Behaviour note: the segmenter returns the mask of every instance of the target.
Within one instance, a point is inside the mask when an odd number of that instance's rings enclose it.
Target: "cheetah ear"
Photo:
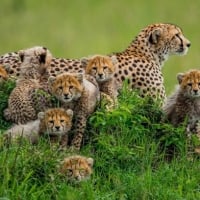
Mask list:
[[[81,64],[84,69],[85,69],[88,64],[88,62],[89,60],[85,57],[84,56],[81,60]]]
[[[72,119],[73,115],[73,111],[71,109],[67,109],[69,110],[66,110],[67,115]]]
[[[39,54],[39,60],[40,64],[45,64],[47,61],[47,51],[48,51],[46,47],[42,47],[43,50],[44,51]]]
[[[40,120],[44,118],[45,114],[44,112],[39,112],[37,116],[38,116],[38,120],[39,118]]]
[[[49,65],[52,59],[52,55],[50,51],[45,47],[43,47],[44,51],[45,51],[43,55],[44,56],[45,54],[45,59],[42,58],[41,61],[42,59],[46,61],[45,62],[44,64]]]
[[[94,162],[93,158],[87,158],[87,162],[90,167],[92,167],[94,163]]]
[[[183,80],[184,74],[183,73],[179,73],[177,76],[178,83],[181,84],[182,80]]]
[[[24,60],[24,52],[25,51],[21,50],[17,53],[19,53],[19,57],[21,62],[25,61]]]
[[[159,40],[162,33],[161,29],[157,28],[158,29],[154,29],[151,33],[149,37],[149,42],[152,44],[157,44]]]
[[[117,57],[114,55],[112,55],[111,58],[113,65],[116,65],[118,62]]]
[[[48,84],[53,84],[54,80],[55,82],[56,77],[52,76],[51,75],[48,79]]]
[[[46,59],[47,53],[46,51],[40,55],[39,60],[40,64],[45,64],[46,63]]]

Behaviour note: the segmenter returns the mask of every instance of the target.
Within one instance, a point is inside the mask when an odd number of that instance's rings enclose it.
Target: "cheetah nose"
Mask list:
[[[198,90],[196,89],[192,91],[195,92],[193,93],[197,94]]]
[[[55,129],[58,131],[60,128],[60,126],[55,126]]]
[[[187,45],[185,45],[189,48],[191,45],[191,43],[187,43]]]
[[[103,74],[98,74],[98,75],[101,79],[103,76]]]
[[[64,94],[64,98],[67,99],[69,98],[69,95],[68,94]]]
[[[79,175],[78,175],[74,177],[76,178],[75,179],[78,181],[81,179]]]

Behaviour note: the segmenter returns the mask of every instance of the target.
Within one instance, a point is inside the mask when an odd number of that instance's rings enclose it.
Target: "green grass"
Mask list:
[[[82,155],[93,157],[95,161],[94,166],[94,172],[90,180],[78,184],[68,183],[58,172],[58,165],[60,160],[71,153],[67,151],[60,151],[55,148],[50,148],[49,144],[45,141],[41,140],[38,145],[31,145],[22,140],[17,144],[6,146],[1,142],[0,151],[0,179],[2,180],[0,186],[0,197],[4,197],[10,199],[55,199],[62,200],[85,199],[89,200],[98,199],[104,200],[131,199],[163,199],[200,199],[200,190],[199,183],[200,179],[199,170],[199,156],[194,154],[193,149],[198,143],[195,137],[191,139],[187,138],[183,127],[175,128],[166,123],[162,122],[163,114],[158,108],[157,104],[150,99],[140,99],[136,93],[128,92],[125,87],[120,94],[119,103],[119,107],[111,112],[106,112],[103,107],[98,109],[89,119],[85,135],[85,144],[79,153]]]
[[[0,83],[0,112],[1,113],[0,116],[0,130],[5,130],[11,126],[11,123],[5,120],[4,116],[3,118],[3,113],[4,109],[6,109],[8,105],[8,99],[11,92],[15,86],[15,82],[14,80],[10,80],[5,82]]]
[[[89,120],[86,132],[85,144],[80,153],[94,158],[94,172],[90,180],[76,185],[67,183],[57,172],[57,166],[60,160],[70,153],[62,152],[50,148],[44,140],[37,145],[33,146],[25,142],[7,147],[0,142],[0,199],[20,199],[41,200],[45,199],[72,200],[132,200],[136,199],[145,200],[169,200],[173,199],[180,200],[189,200],[200,199],[200,188],[199,157],[193,153],[194,146],[199,144],[195,137],[190,140],[186,138],[183,127],[175,128],[166,123],[161,123],[162,113],[150,99],[139,99],[135,93],[127,93],[125,89],[120,96],[119,103],[119,108],[111,112],[105,112],[103,108],[98,110]],[[128,0],[124,1],[104,0],[100,1],[88,0],[84,1],[76,0],[72,1],[40,0],[1,0],[0,13],[0,23],[1,27],[0,38],[0,54],[30,47],[36,45],[43,45],[49,48],[55,57],[78,58],[99,53],[104,54],[124,50],[139,32],[143,28],[149,24],[157,22],[171,22],[180,26],[192,45],[187,55],[183,57],[174,56],[167,61],[163,69],[166,89],[168,94],[173,90],[176,83],[176,74],[192,68],[199,68],[199,35],[200,1],[162,1]],[[0,125],[2,131],[11,125],[5,121],[2,116],[3,110],[6,106],[6,101],[13,86],[12,85],[1,86],[0,97]]]

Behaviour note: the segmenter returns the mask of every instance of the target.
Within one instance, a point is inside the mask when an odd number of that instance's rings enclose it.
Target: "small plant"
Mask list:
[[[3,130],[4,130],[11,126],[11,122],[6,121],[3,116],[3,112],[6,107],[7,109],[9,96],[11,92],[15,86],[16,84],[14,80],[10,79],[9,80],[4,82],[0,83],[0,129]]]

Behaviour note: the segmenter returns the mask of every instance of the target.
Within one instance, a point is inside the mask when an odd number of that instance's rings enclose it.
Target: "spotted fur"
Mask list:
[[[18,81],[16,86],[12,91],[9,97],[8,102],[8,109],[7,107],[4,111],[4,116],[6,120],[11,121],[18,124],[20,123],[23,124],[27,123],[29,121],[33,120],[37,118],[37,114],[35,110],[33,102],[30,94],[41,87],[38,81],[36,80],[29,80],[25,79],[25,80]]]

